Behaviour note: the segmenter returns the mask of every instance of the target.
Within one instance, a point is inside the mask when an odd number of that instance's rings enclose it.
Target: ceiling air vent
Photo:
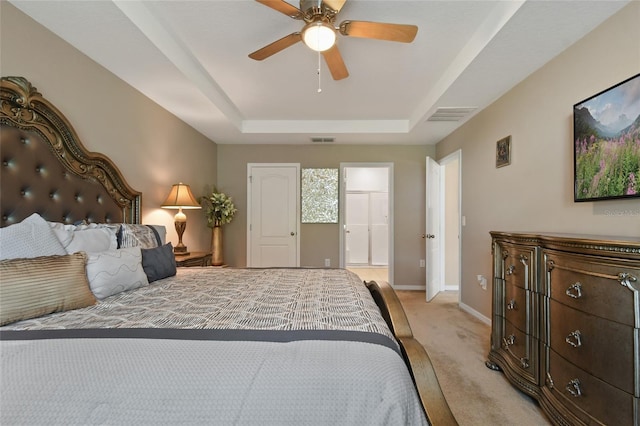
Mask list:
[[[311,141],[315,143],[330,143],[335,141],[335,137],[311,137]]]
[[[454,122],[459,121],[464,118],[477,109],[477,107],[439,107],[426,121],[445,121]]]

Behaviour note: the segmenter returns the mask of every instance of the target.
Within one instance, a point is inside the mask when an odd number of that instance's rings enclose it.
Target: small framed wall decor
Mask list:
[[[510,135],[506,137],[497,141],[496,146],[496,168],[502,167],[510,164],[511,160],[511,137]]]

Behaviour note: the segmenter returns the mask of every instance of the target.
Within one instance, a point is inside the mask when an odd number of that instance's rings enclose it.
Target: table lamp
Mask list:
[[[178,209],[178,211],[174,217],[174,223],[179,239],[178,243],[174,248],[174,255],[188,255],[187,247],[183,244],[182,239],[186,226],[186,216],[182,211],[182,209],[200,209],[201,207],[193,195],[189,186],[181,182],[173,185],[168,196],[161,207],[168,209]]]

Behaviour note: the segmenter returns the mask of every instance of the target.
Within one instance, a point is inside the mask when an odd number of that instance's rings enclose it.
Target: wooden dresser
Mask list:
[[[639,426],[640,420],[640,239],[615,237],[607,238],[584,235],[538,234],[491,232],[494,265],[491,348],[487,367],[501,370],[516,387],[537,399],[554,424],[565,425],[594,425]]]

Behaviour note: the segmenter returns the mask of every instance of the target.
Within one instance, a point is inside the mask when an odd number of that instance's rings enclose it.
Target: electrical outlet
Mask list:
[[[424,259],[420,259],[419,263],[419,267],[424,268],[425,266],[425,261]]]
[[[330,267],[330,260],[331,259],[327,258],[325,260],[325,267]]]
[[[487,289],[487,280],[483,275],[479,274],[477,277],[478,282],[482,289],[485,290]]]

